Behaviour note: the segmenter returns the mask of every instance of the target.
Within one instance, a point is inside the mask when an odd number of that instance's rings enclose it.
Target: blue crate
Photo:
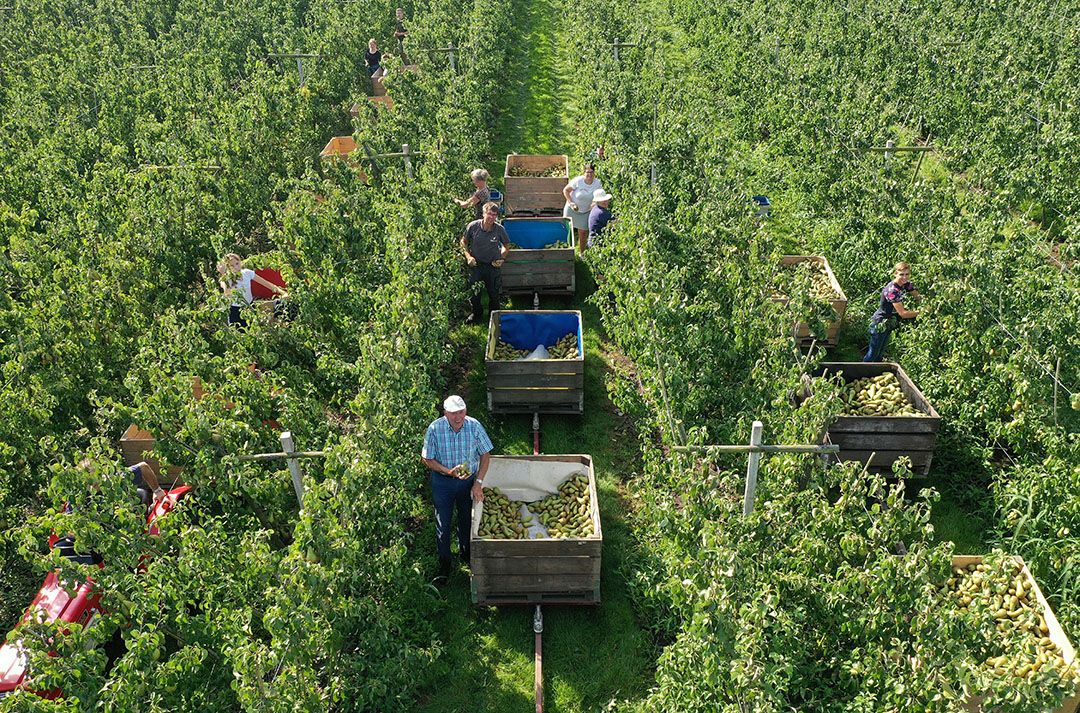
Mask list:
[[[571,332],[577,335],[579,359],[584,354],[581,318],[576,312],[512,312],[501,315],[499,333],[502,340],[507,342],[516,348],[532,350],[541,344],[550,347]]]
[[[565,247],[572,247],[570,227],[570,219],[553,220],[549,219],[534,219],[522,218],[506,220],[503,224],[511,242],[525,249],[541,249],[548,245],[556,242],[565,243]]]

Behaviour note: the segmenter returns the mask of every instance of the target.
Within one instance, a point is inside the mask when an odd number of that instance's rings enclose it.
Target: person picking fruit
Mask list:
[[[455,507],[458,515],[457,530],[460,556],[463,562],[469,563],[472,501],[483,502],[482,483],[487,472],[493,445],[486,431],[479,421],[467,415],[465,402],[459,395],[451,395],[443,403],[444,415],[431,423],[426,432],[421,459],[430,472],[430,479],[436,514],[436,538],[439,561],[439,578],[444,582],[451,572],[451,522]]]
[[[863,362],[881,362],[890,335],[899,325],[899,319],[913,319],[917,317],[917,311],[908,309],[904,303],[908,297],[917,298],[921,296],[910,279],[910,265],[906,262],[898,262],[894,269],[894,278],[882,288],[879,306],[870,319],[870,340],[868,349]]]

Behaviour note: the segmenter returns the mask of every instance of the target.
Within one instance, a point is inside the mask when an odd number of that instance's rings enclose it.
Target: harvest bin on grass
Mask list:
[[[548,295],[573,295],[575,290],[575,246],[570,219],[560,217],[509,218],[502,223],[511,242],[518,246],[510,251],[501,270],[503,289],[510,293],[538,293]],[[544,247],[559,242],[559,247]]]
[[[1020,568],[1021,574],[1032,586],[1049,630],[1048,636],[1059,649],[1066,663],[1077,665],[1076,652],[1049,605],[1022,557],[1014,556],[1012,558]],[[1080,713],[1080,691],[1065,700],[1060,707],[1054,709],[1053,713]],[[953,568],[965,568],[971,564],[981,564],[985,558],[975,555],[957,555],[952,557],[951,564]],[[965,708],[973,713],[983,713],[983,709],[981,697],[974,697],[965,704]]]
[[[814,262],[822,265],[833,289],[837,296],[830,300],[833,309],[836,315],[834,320],[827,322],[826,340],[823,342],[828,346],[835,346],[837,342],[837,336],[846,311],[848,301],[825,256],[789,255],[782,257],[781,264],[784,268],[805,262]],[[796,339],[808,343],[814,339],[808,324],[804,322],[800,322],[795,325]],[[773,297],[773,301],[786,304],[789,299],[785,296],[778,295]]]
[[[499,310],[491,313],[486,358],[486,372],[488,405],[490,413],[550,413],[583,414],[584,359],[581,312],[544,310],[521,311]],[[541,344],[551,346],[569,334],[576,334],[578,357],[569,359],[503,360],[495,359],[495,349],[500,337],[518,349],[532,350]]]
[[[584,472],[588,475],[590,506],[594,535],[579,538],[507,539],[479,538],[478,532],[483,513],[483,502],[473,503],[471,538],[472,599],[478,605],[554,603],[565,604],[598,604],[600,600],[600,584],[602,535],[595,478],[591,455],[538,455],[534,456],[493,456],[483,485],[485,490],[497,487],[513,500],[534,501],[556,493],[560,484],[575,473]]]
[[[564,155],[527,155],[511,154],[507,156],[504,177],[505,201],[508,214],[561,215],[565,200],[562,192],[569,179],[568,170],[568,157]],[[516,167],[531,171],[543,171],[555,164],[562,164],[562,173],[557,176],[512,176],[512,172]]]
[[[857,461],[868,465],[870,470],[891,473],[893,463],[902,456],[910,457],[913,475],[928,476],[940,423],[940,416],[898,364],[886,362],[871,363],[855,362],[829,362],[822,364],[813,372],[812,376],[831,376],[841,372],[845,383],[890,372],[896,376],[902,391],[917,409],[928,415],[924,416],[839,416],[828,428],[827,434],[832,444],[841,447],[837,458],[842,461]]]

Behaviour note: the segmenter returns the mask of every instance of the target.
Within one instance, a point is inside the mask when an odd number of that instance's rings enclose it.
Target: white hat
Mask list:
[[[603,201],[611,200],[613,196],[605,191],[602,187],[596,191],[593,195],[593,202],[596,203]]]
[[[443,407],[446,412],[458,412],[466,409],[465,401],[459,395],[451,395],[444,400]]]

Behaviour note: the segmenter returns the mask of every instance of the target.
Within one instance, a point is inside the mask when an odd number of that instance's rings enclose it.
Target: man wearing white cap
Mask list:
[[[459,395],[451,395],[443,402],[445,415],[432,422],[427,429],[422,454],[423,463],[429,470],[436,515],[436,538],[440,564],[439,577],[445,579],[451,572],[451,521],[455,506],[458,514],[458,535],[460,554],[463,561],[468,564],[470,557],[471,500],[483,501],[482,484],[487,471],[493,446],[483,426],[474,418],[467,416],[465,402]]]

